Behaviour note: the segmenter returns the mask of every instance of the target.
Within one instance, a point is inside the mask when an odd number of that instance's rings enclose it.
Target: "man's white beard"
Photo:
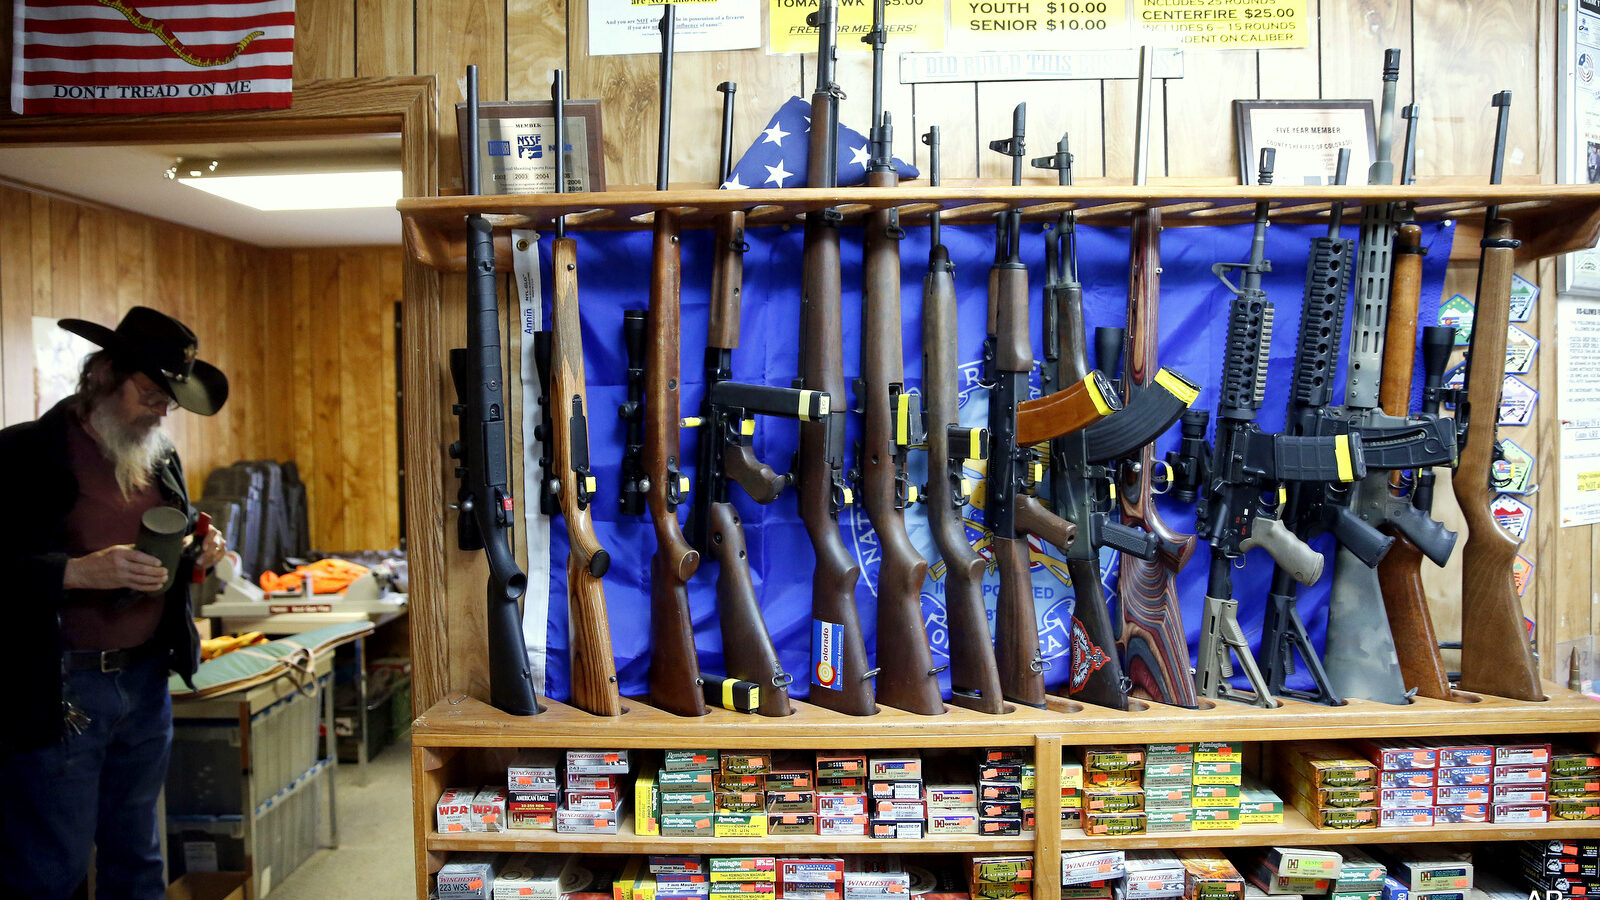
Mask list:
[[[115,479],[124,496],[145,488],[150,484],[156,467],[166,456],[173,446],[170,438],[160,426],[162,420],[157,416],[140,416],[130,423],[122,420],[109,408],[109,404],[98,404],[89,412],[89,422],[102,452],[114,466]]]

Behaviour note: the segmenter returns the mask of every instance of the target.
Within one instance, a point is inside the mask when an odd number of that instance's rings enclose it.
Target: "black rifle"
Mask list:
[[[754,589],[740,517],[730,501],[729,480],[738,483],[758,504],[773,502],[791,481],[757,459],[752,448],[756,414],[811,422],[823,420],[830,411],[830,398],[826,393],[732,382],[732,352],[739,346],[743,255],[746,250],[744,210],[733,210],[716,217],[710,312],[704,362],[705,391],[700,416],[684,423],[700,428],[695,482],[685,536],[696,549],[719,562],[717,600],[726,674],[759,685],[759,713],[779,717],[792,713],[787,689],[793,677],[784,671],[764,621]],[[717,87],[724,95],[719,180],[726,183],[732,166],[733,83],[725,82]]]
[[[1230,302],[1215,440],[1209,448],[1204,441],[1210,415],[1203,409],[1184,413],[1181,448],[1171,458],[1175,475],[1173,497],[1196,502],[1197,534],[1210,542],[1212,555],[1196,671],[1196,688],[1202,696],[1246,700],[1265,706],[1273,703],[1238,621],[1232,581],[1232,563],[1253,546],[1263,547],[1302,584],[1313,584],[1321,574],[1324,559],[1288,530],[1262,498],[1264,492],[1289,482],[1350,482],[1366,474],[1361,444],[1347,435],[1305,437],[1263,433],[1255,421],[1263,401],[1274,311],[1261,285],[1261,275],[1271,268],[1264,254],[1270,204],[1264,200],[1256,203],[1254,232],[1248,263],[1214,263],[1213,272],[1234,295]],[[1235,690],[1226,680],[1234,669],[1230,657],[1236,658],[1253,686],[1253,694]],[[1274,149],[1262,150],[1258,184],[1271,184]],[[1238,286],[1227,280],[1230,268],[1241,272]]]
[[[480,214],[467,215],[467,347],[449,350],[449,366],[458,401],[451,408],[459,420],[460,438],[449,447],[449,456],[459,462],[454,471],[460,482],[458,491],[457,542],[462,551],[484,550],[490,570],[487,587],[491,706],[513,715],[531,715],[541,712],[525,645],[518,601],[526,589],[526,577],[516,562],[508,544],[513,518],[513,499],[508,483],[499,311],[492,228]],[[478,136],[477,66],[467,67],[468,151],[463,160],[466,188],[475,196],[479,190],[477,160]]]

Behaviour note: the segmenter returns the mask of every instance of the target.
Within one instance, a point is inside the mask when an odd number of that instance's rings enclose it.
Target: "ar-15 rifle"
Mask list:
[[[678,210],[664,207],[655,211],[653,221],[652,271],[648,311],[625,310],[625,348],[628,355],[630,401],[619,410],[630,431],[623,463],[624,483],[620,498],[625,512],[640,513],[638,497],[643,494],[654,527],[658,549],[650,562],[651,616],[648,681],[652,703],[667,711],[682,716],[700,716],[706,713],[686,585],[698,567],[700,555],[684,538],[676,512],[687,486],[678,464],[681,286],[681,253]],[[657,180],[658,193],[668,190],[675,13],[675,6],[665,5],[661,20],[660,97]],[[642,405],[633,398],[642,379]],[[642,429],[642,441],[632,439]]]
[[[937,675],[922,614],[921,593],[928,566],[906,533],[903,509],[918,498],[905,473],[908,446],[923,444],[922,435],[909,432],[923,420],[914,395],[904,392],[899,241],[903,236],[896,208],[875,210],[866,216],[863,270],[861,369],[856,395],[863,417],[863,439],[855,454],[857,469],[851,473],[880,546],[877,587],[877,698],[884,704],[922,715],[937,715],[944,711]],[[891,115],[882,109],[883,57],[887,34],[884,19],[885,0],[875,0],[872,30],[862,39],[871,45],[873,57],[871,151],[866,180],[869,187],[893,188],[899,183],[892,153]]]
[[[878,673],[869,668],[854,595],[860,572],[839,534],[838,514],[853,498],[843,476],[845,445],[845,411],[834,407],[819,421],[801,423],[796,466],[799,510],[815,552],[812,599],[813,640],[810,702],[847,714],[868,716],[876,712],[871,679]],[[834,208],[807,212],[804,237],[800,335],[800,376],[795,386],[839,398],[844,396],[840,286],[839,224],[843,216]],[[837,180],[837,102],[841,93],[834,79],[836,59],[837,0],[821,0],[818,10],[808,15],[807,23],[818,28],[817,80],[812,99],[807,183],[812,187],[835,188]]]
[[[1331,431],[1333,379],[1343,332],[1345,302],[1355,241],[1340,237],[1344,207],[1342,200],[1331,207],[1328,234],[1312,239],[1307,269],[1293,379],[1284,431],[1291,435],[1314,435]],[[1276,566],[1264,615],[1259,655],[1260,669],[1271,694],[1332,705],[1339,703],[1297,609],[1297,581],[1283,566]],[[1344,509],[1336,508],[1345,515],[1332,515],[1321,485],[1299,482],[1286,484],[1280,519],[1302,540],[1308,540],[1328,525],[1362,558],[1375,561],[1388,551],[1389,539]],[[1297,652],[1313,685],[1310,691],[1288,688],[1287,679],[1294,671]],[[1341,186],[1346,182],[1350,153],[1347,148],[1339,151],[1335,182]]]
[[[1380,408],[1380,382],[1389,312],[1396,204],[1378,203],[1363,206],[1357,257],[1356,301],[1353,308],[1348,371],[1342,418],[1360,433],[1371,474],[1352,487],[1343,506],[1370,526],[1388,525],[1406,535],[1432,560],[1441,566],[1450,556],[1457,535],[1388,489],[1390,471],[1455,464],[1454,424],[1447,419],[1392,418]],[[1395,704],[1406,703],[1407,693],[1382,605],[1381,587],[1373,562],[1359,558],[1351,544],[1341,544],[1336,557],[1324,659],[1332,689],[1339,695]],[[1395,179],[1390,155],[1400,50],[1386,50],[1377,158],[1369,171],[1369,184],[1390,184]]]
[[[542,712],[528,661],[518,601],[526,589],[526,577],[517,564],[508,545],[514,502],[507,482],[507,460],[499,315],[492,228],[480,214],[466,216],[468,265],[467,347],[449,350],[449,367],[457,399],[451,410],[459,418],[460,438],[449,447],[449,456],[459,462],[454,471],[459,480],[457,530],[458,547],[464,551],[484,550],[490,569],[487,583],[490,704],[511,715],[531,715]],[[477,164],[478,133],[477,66],[467,67],[468,153],[463,159],[466,188],[472,195],[480,192]]]
[[[1185,404],[1179,402],[1172,411],[1134,422],[1141,410],[1126,406],[1090,427],[1057,436],[1049,441],[1051,506],[1056,515],[1079,526],[1064,551],[1074,594],[1074,616],[1067,695],[1102,705],[1126,709],[1128,695],[1121,679],[1092,679],[1111,648],[1096,642],[1097,617],[1107,610],[1099,562],[1099,551],[1104,545],[1151,560],[1161,551],[1161,539],[1149,531],[1113,520],[1109,508],[1116,461],[1089,457],[1089,434],[1097,428],[1114,428],[1148,443],[1176,421]],[[1063,382],[1078,385],[1096,373],[1088,364],[1082,305],[1082,288],[1077,276],[1075,216],[1067,210],[1047,234],[1043,315],[1045,352],[1040,385],[1047,393]],[[1137,638],[1140,671],[1148,671],[1146,651],[1173,652],[1182,658],[1182,680],[1193,691],[1180,623],[1175,646],[1163,640],[1157,649]],[[1070,185],[1072,158],[1064,135],[1053,156],[1034,159],[1032,165],[1057,171],[1060,185]],[[1167,389],[1189,390],[1185,378],[1165,371],[1160,375]],[[1143,294],[1137,302],[1143,307],[1154,298]],[[1150,621],[1155,622],[1164,614],[1154,609]],[[1156,408],[1146,405],[1143,411],[1147,415]],[[1176,552],[1187,557],[1180,543]]]
[[[617,716],[623,712],[616,676],[602,581],[611,560],[595,535],[589,505],[597,488],[589,463],[582,338],[578,307],[575,241],[566,235],[564,214],[554,217],[556,238],[552,244],[552,316],[547,336],[536,343],[536,360],[542,388],[542,404],[549,413],[548,428],[540,434],[549,455],[542,463],[545,474],[544,488],[565,520],[570,547],[567,565],[570,657],[573,705],[597,715]],[[565,75],[556,69],[552,85],[557,193],[566,191],[565,128]]]
[[[752,447],[755,414],[824,422],[830,411],[830,398],[826,393],[732,382],[732,353],[739,345],[745,214],[735,209],[717,217],[713,242],[714,262],[704,369],[706,386],[701,416],[686,423],[699,426],[698,465],[686,535],[693,546],[718,561],[717,600],[726,674],[760,686],[758,713],[769,716],[787,716],[793,711],[787,691],[793,676],[785,672],[763,618],[753,585],[741,520],[729,497],[729,480],[736,482],[759,504],[773,502],[790,482],[790,476],[778,474],[755,457]],[[724,95],[719,176],[726,183],[732,164],[733,83],[725,82],[717,87]]]
[[[1476,311],[1468,350],[1464,391],[1456,394],[1457,418],[1465,421],[1458,474],[1451,481],[1469,531],[1463,555],[1461,689],[1528,701],[1544,700],[1537,661],[1525,629],[1520,600],[1511,574],[1519,542],[1498,526],[1490,508],[1497,490],[1493,465],[1503,459],[1497,437],[1498,413],[1504,379],[1504,365],[1515,250],[1521,243],[1511,237],[1511,222],[1499,218],[1496,205],[1487,210],[1476,296]],[[1505,90],[1493,96],[1499,113],[1490,183],[1501,183],[1511,95]]]
[[[991,547],[1001,580],[996,612],[996,652],[1005,698],[1036,707],[1045,706],[1044,661],[1041,656],[1031,580],[1028,535],[1034,535],[1064,550],[1073,544],[1079,527],[1044,508],[1028,490],[1038,477],[1031,444],[1022,443],[1018,402],[1026,396],[1033,360],[1028,329],[1028,273],[1020,258],[1021,212],[1001,212],[997,229],[997,261],[991,272],[985,357],[991,388],[989,400],[990,457],[987,470],[985,519],[991,533]],[[1038,438],[1042,441],[1079,430],[1121,408],[1107,380],[1097,371],[1089,371],[1081,381],[1047,399],[1053,402],[1038,415],[1054,414],[1057,423]],[[1117,695],[1123,696],[1121,670],[1114,653],[1100,650],[1080,679],[1075,671],[1072,686],[1113,704]],[[1074,641],[1081,626],[1086,639],[1098,648],[1114,646],[1104,602],[1094,608],[1075,609]],[[1024,150],[1025,103],[1014,109],[1012,137],[991,142],[990,148],[1012,157],[1014,184],[1020,184]]]
[[[1233,596],[1232,563],[1251,547],[1262,546],[1302,584],[1314,583],[1321,574],[1324,559],[1292,534],[1262,503],[1262,491],[1291,481],[1351,481],[1366,474],[1361,445],[1348,435],[1309,437],[1263,434],[1254,420],[1263,401],[1274,309],[1261,286],[1261,275],[1271,268],[1264,255],[1270,203],[1264,200],[1256,203],[1254,232],[1248,263],[1214,263],[1213,272],[1234,295],[1230,304],[1215,442],[1208,448],[1204,439],[1210,414],[1201,409],[1184,413],[1181,448],[1171,459],[1175,473],[1173,496],[1182,501],[1196,500],[1197,533],[1211,542],[1211,563],[1196,671],[1197,689],[1202,696],[1246,700],[1268,707],[1273,704],[1237,619],[1237,601]],[[1238,660],[1253,688],[1253,693],[1238,692],[1226,680],[1233,668],[1230,655]],[[1262,150],[1258,184],[1271,183],[1274,149]],[[1243,273],[1237,287],[1226,278],[1229,268]]]
[[[1005,711],[999,671],[982,593],[982,578],[988,563],[969,543],[960,511],[970,502],[971,487],[961,468],[965,461],[988,458],[988,430],[961,427],[958,420],[957,305],[952,264],[940,237],[940,212],[936,208],[930,217],[930,256],[923,292],[923,382],[928,479],[924,494],[933,535],[945,567],[944,584],[953,704],[996,715]],[[922,139],[929,148],[930,186],[940,185],[939,127],[934,125]]]

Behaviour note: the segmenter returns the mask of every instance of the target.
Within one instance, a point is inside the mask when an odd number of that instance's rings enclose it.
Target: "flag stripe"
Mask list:
[[[161,20],[168,30],[181,39],[188,40],[194,33],[234,33],[242,36],[250,31],[274,28],[292,28],[294,24],[294,12],[284,12],[255,18],[223,18],[213,17]],[[84,37],[90,34],[150,34],[145,30],[137,27],[124,18],[102,19],[76,17],[72,18],[38,21],[29,19],[25,24],[32,35],[70,35]]]
[[[34,72],[24,73],[22,83],[27,86],[57,84],[73,86],[112,84],[140,85],[191,84],[238,81],[248,79],[292,75],[292,67],[287,65],[265,65],[239,68],[227,67],[197,68],[185,66],[185,71],[109,71],[99,70],[79,72],[66,71]]]
[[[202,97],[163,98],[146,100],[123,99],[91,100],[57,100],[45,98],[30,98],[25,101],[28,114],[50,114],[63,113],[86,114],[117,113],[154,113],[189,112],[226,109],[289,108],[291,99],[288,82],[284,82],[282,91]]]
[[[293,12],[294,4],[285,0],[273,0],[251,3],[219,3],[215,0],[198,0],[193,3],[170,4],[159,6],[135,5],[136,14],[164,21],[197,17],[197,13],[203,13],[205,18],[226,20],[231,19],[257,18],[283,12]],[[127,22],[126,17],[116,10],[97,3],[83,4],[26,5],[25,18],[30,22],[80,18]]]
[[[56,65],[76,61],[102,61],[110,63],[116,60],[139,62],[142,69],[148,69],[147,60],[165,60],[189,66],[173,54],[172,50],[163,43],[156,42],[148,46],[66,46],[44,47],[30,45],[26,50],[24,69],[31,71],[43,71],[58,68],[70,71],[83,71],[68,65]],[[292,64],[293,42],[292,37],[271,40],[263,39],[251,43],[234,62],[240,62],[261,57],[284,57],[283,64]],[[188,52],[200,57],[220,58],[232,53],[236,43],[200,44],[184,42]]]

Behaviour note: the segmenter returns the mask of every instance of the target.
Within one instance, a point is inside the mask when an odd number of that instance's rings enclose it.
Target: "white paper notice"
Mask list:
[[[759,48],[761,44],[761,8],[758,0],[699,0],[677,4],[675,19],[675,51],[720,51]],[[662,17],[662,5],[636,6],[628,0],[591,0],[588,7],[589,55],[659,54],[661,50],[660,22]]]
[[[1560,446],[1560,510],[1562,527],[1600,523],[1600,300],[1563,296],[1558,300],[1557,321],[1558,347],[1558,402],[1561,427]]]

